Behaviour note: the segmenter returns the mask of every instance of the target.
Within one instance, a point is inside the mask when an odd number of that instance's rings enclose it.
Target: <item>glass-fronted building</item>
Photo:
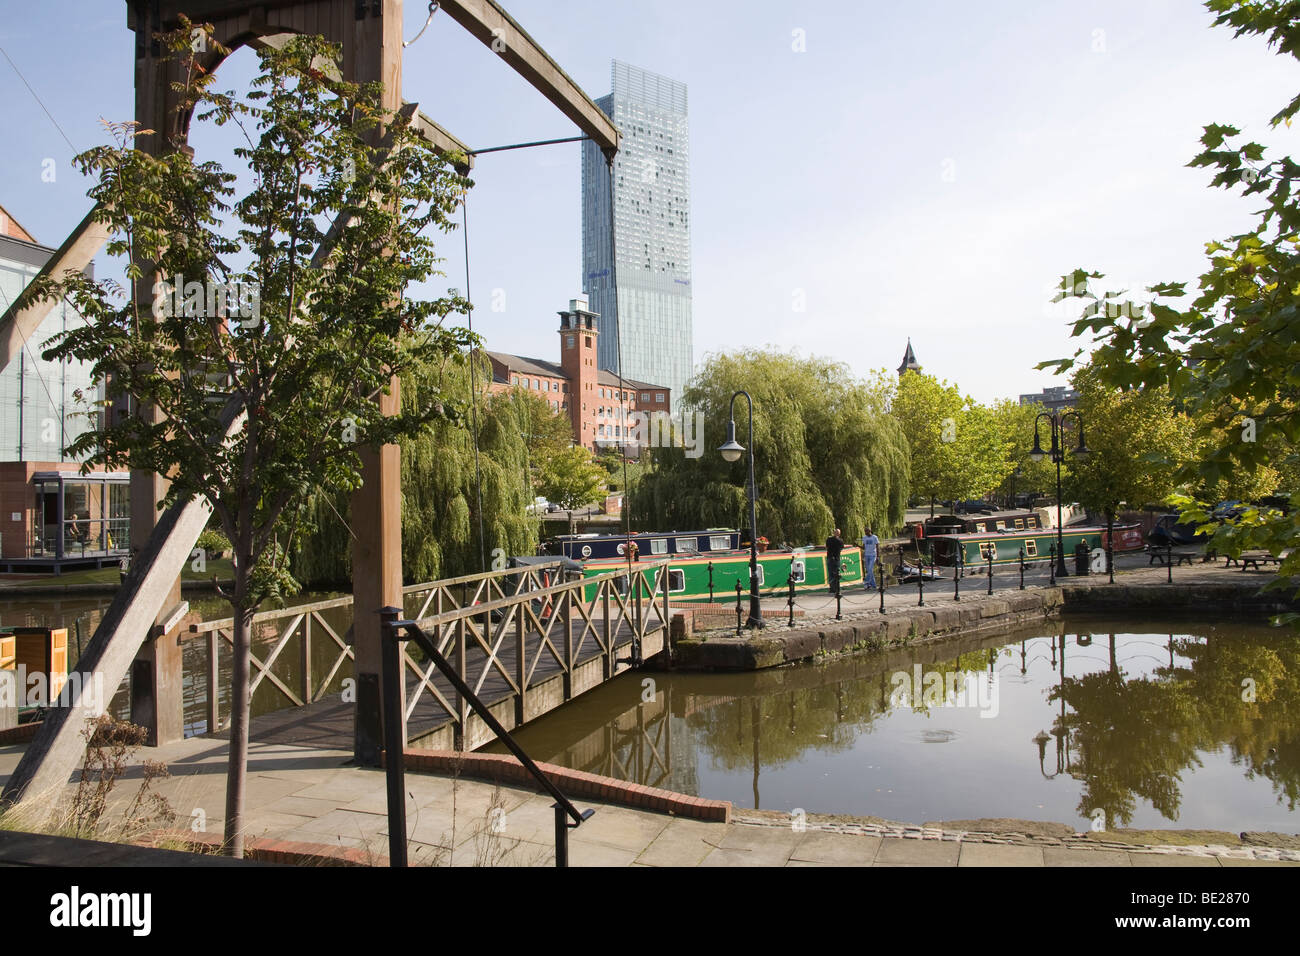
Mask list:
[[[687,92],[685,84],[614,60],[612,64],[612,93],[595,101],[622,131],[621,147],[614,164],[613,183],[616,262],[611,259],[610,179],[605,157],[593,142],[584,143],[582,169],[583,251],[583,286],[593,311],[603,316],[598,358],[599,368],[620,372],[625,378],[667,385],[675,401],[692,375],[693,357]],[[617,316],[614,308],[613,281],[617,282]]]
[[[85,321],[66,301],[56,305],[0,374],[0,568],[13,571],[115,563],[129,552],[129,474],[124,472],[80,474],[80,462],[66,455],[64,449],[85,431],[93,428],[102,389],[92,378],[90,363],[47,361],[40,356],[49,339]],[[55,251],[37,242],[0,207],[0,313],[6,312]]]

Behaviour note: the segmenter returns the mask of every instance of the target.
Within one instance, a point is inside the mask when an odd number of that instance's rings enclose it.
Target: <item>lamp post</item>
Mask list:
[[[738,443],[735,436],[734,405],[737,397],[743,395],[747,398],[749,410],[749,492],[750,516],[750,603],[749,616],[746,626],[752,628],[761,628],[765,626],[762,616],[759,595],[757,551],[756,498],[753,443],[753,406],[751,397],[744,389],[733,393],[729,408],[729,419],[726,432],[726,441],[717,449],[725,461],[735,463],[747,449]]]
[[[1042,412],[1036,416],[1034,426],[1034,444],[1029,456],[1035,461],[1040,461],[1046,456],[1041,447],[1039,431],[1039,420],[1045,418],[1050,422],[1051,436],[1050,456],[1056,467],[1057,526],[1056,573],[1058,577],[1068,576],[1064,555],[1062,520],[1062,495],[1061,464],[1064,459],[1064,429],[1065,419],[1072,416],[1078,424],[1079,434],[1079,444],[1073,451],[1075,456],[1081,458],[1086,457],[1089,453],[1084,437],[1084,423],[1078,412],[1072,411],[1062,412]]]

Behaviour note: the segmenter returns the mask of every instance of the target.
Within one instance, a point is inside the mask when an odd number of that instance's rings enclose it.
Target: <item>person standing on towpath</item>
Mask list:
[[[832,535],[826,539],[826,563],[830,593],[837,596],[840,592],[841,564],[841,554],[845,543],[841,537],[841,529],[835,528]]]
[[[862,541],[862,557],[864,586],[866,590],[871,590],[877,587],[874,574],[879,544],[879,539],[873,532],[870,526],[866,526]]]

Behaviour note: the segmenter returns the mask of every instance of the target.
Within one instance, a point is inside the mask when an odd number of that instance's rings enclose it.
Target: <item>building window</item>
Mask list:
[[[661,392],[655,394],[656,396],[655,401],[658,403],[663,403],[665,400],[665,394]]]
[[[649,393],[641,393],[641,402],[649,402]]]
[[[566,338],[566,348],[573,348],[575,343],[575,336],[569,334]]]
[[[590,348],[592,344],[591,337],[589,336],[584,336],[585,342],[586,347]]]

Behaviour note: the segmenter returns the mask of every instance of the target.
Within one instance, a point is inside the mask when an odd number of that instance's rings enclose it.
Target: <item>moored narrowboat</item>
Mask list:
[[[934,535],[926,538],[930,561],[937,565],[950,567],[957,565],[972,567],[986,566],[991,555],[993,565],[1018,565],[1022,558],[1027,564],[1049,560],[1057,544],[1057,529],[1038,529],[1031,531],[1009,531]],[[1061,529],[1066,558],[1072,557],[1080,542],[1085,544],[1089,552],[1107,547],[1107,528],[1092,526],[1074,526]],[[1140,530],[1135,524],[1114,527],[1116,552],[1139,549],[1143,546]]]
[[[736,548],[730,551],[695,555],[682,553],[662,556],[640,552],[632,564],[632,572],[641,574],[647,588],[653,588],[660,573],[658,565],[665,557],[669,558],[669,598],[671,602],[727,601],[734,598],[737,582],[743,593],[748,594],[750,585],[749,550]],[[757,555],[760,592],[765,595],[786,595],[792,582],[796,592],[826,590],[829,586],[825,547],[806,547],[791,549],[769,549]],[[846,588],[862,582],[861,551],[847,545],[841,554],[841,587]],[[588,577],[629,568],[626,557],[588,559],[582,562],[582,575]],[[583,590],[586,601],[594,599],[597,585],[589,585]],[[617,585],[622,593],[629,587],[624,578]]]

